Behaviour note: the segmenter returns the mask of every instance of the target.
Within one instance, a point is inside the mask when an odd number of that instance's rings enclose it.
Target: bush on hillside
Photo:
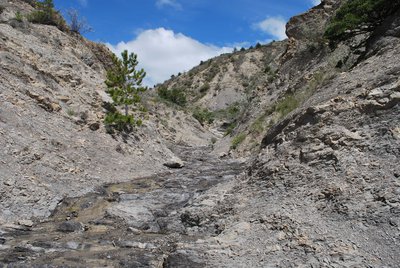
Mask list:
[[[32,6],[35,7],[35,6],[37,2],[36,0],[22,0],[22,1],[27,3]]]
[[[233,138],[232,142],[231,143],[231,149],[237,149],[240,144],[246,139],[246,135],[245,133],[241,133],[239,134]]]
[[[327,38],[332,42],[346,38],[350,34],[361,32],[370,31],[378,25],[388,16],[397,11],[400,7],[400,1],[388,0],[349,0],[338,10],[335,16],[326,29],[325,36]]]
[[[193,113],[193,117],[199,121],[202,126],[204,126],[204,124],[212,124],[214,121],[215,117],[214,113],[205,108],[204,109],[198,108],[196,108]]]
[[[170,90],[168,88],[164,87],[159,87],[161,88],[158,88],[157,92],[160,98],[161,98],[168,101],[183,107],[184,106],[186,105],[187,99],[186,101],[186,96],[184,90],[176,88],[174,88]]]
[[[75,9],[71,9],[67,11],[67,14],[69,18],[69,27],[71,31],[76,33],[81,34],[94,31],[93,30],[92,27],[88,24],[85,18],[80,18],[78,11]]]
[[[65,21],[59,12],[54,9],[54,5],[53,0],[45,0],[41,2],[37,1],[36,0],[35,6],[35,10],[33,11],[29,14],[27,16],[28,21],[32,22],[33,23],[49,25],[55,26],[62,31],[68,31],[68,27]]]
[[[23,16],[18,10],[15,14],[15,20],[19,21],[20,22],[24,21],[23,20]]]

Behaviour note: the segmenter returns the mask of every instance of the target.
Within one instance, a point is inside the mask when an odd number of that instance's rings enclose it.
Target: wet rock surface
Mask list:
[[[208,154],[209,148],[192,148],[178,147],[177,154],[189,165],[177,171],[118,184],[103,185],[94,192],[78,198],[65,198],[58,206],[50,218],[35,223],[33,227],[22,225],[0,225],[0,265],[8,265],[15,267],[33,266],[38,267],[103,267],[204,267],[205,261],[198,257],[177,250],[179,244],[190,245],[215,236],[220,233],[223,228],[218,215],[212,215],[228,205],[220,202],[223,196],[212,194],[217,185],[231,185],[244,169],[244,163],[232,160],[220,160]]]

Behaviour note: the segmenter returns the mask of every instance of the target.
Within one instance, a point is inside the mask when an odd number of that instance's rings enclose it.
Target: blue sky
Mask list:
[[[95,31],[84,34],[90,40],[106,43],[114,53],[119,53],[125,49],[137,53],[140,64],[148,73],[146,81],[146,85],[152,85],[163,81],[176,73],[186,71],[200,62],[222,53],[229,52],[235,47],[247,47],[258,42],[267,43],[273,40],[280,40],[285,38],[284,25],[291,16],[304,12],[319,2],[318,0],[285,0],[281,1],[271,0],[112,0],[55,0],[56,8],[64,12],[71,8],[77,9],[80,15],[85,18]]]

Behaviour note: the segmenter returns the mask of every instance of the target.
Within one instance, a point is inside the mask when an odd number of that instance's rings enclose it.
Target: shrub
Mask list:
[[[292,94],[287,94],[285,97],[276,104],[275,109],[280,115],[280,117],[284,117],[285,116],[295,109],[300,105],[300,102],[296,96]]]
[[[58,11],[55,10],[53,0],[45,0],[42,2],[38,2],[38,0],[35,4],[36,10],[28,14],[27,18],[29,22],[35,23],[55,26],[61,30],[64,31],[68,31],[68,28],[65,21]]]
[[[236,149],[246,138],[246,134],[244,133],[242,133],[238,135],[233,138],[231,145],[231,149]]]
[[[204,85],[199,88],[199,92],[202,93],[206,93],[210,88],[210,87],[209,83],[205,83]]]
[[[259,43],[257,43],[255,47],[256,48],[258,49],[261,48],[262,45]]]
[[[0,15],[5,9],[5,7],[0,5]]]
[[[227,136],[231,134],[232,134],[233,130],[236,128],[237,124],[237,122],[232,122],[234,123],[230,123],[226,130],[224,135]]]
[[[20,22],[24,21],[23,20],[23,16],[18,10],[15,15],[15,20],[16,20]]]
[[[85,18],[80,18],[77,10],[75,9],[71,9],[67,11],[67,14],[69,18],[69,26],[71,31],[80,34],[90,32],[93,30],[90,25],[89,26]]]
[[[202,126],[204,126],[205,122],[207,124],[211,124],[214,122],[215,118],[215,117],[214,113],[205,108],[204,109],[198,108],[196,108],[192,115],[193,115],[193,117],[199,121]]]
[[[25,2],[34,7],[36,6],[37,2],[36,0],[23,0],[21,1]]]
[[[165,87],[162,87],[158,88],[157,92],[160,98],[166,100],[183,107],[184,106],[186,105],[187,99],[186,101],[186,96],[184,90],[176,88],[174,88],[170,90]]]
[[[105,117],[104,122],[107,127],[112,127],[119,131],[130,131],[132,127],[133,126],[134,126],[136,122],[133,116],[131,115],[124,115],[118,112],[108,112]],[[136,124],[141,126],[141,121],[140,120],[140,124]]]
[[[325,36],[327,38],[332,42],[339,40],[343,40],[350,33],[368,31],[374,28],[378,25],[388,16],[394,13],[400,6],[400,2],[392,0],[350,0],[343,4],[337,12],[335,16],[326,29]]]

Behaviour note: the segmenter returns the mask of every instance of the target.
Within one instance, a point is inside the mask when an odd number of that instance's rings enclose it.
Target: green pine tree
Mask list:
[[[106,125],[114,125],[119,130],[127,129],[134,125],[141,125],[142,121],[140,119],[136,120],[134,118],[129,112],[133,105],[137,105],[141,103],[140,93],[147,91],[146,87],[142,86],[142,82],[146,74],[144,69],[136,70],[138,63],[136,54],[132,53],[128,55],[128,51],[126,50],[121,53],[122,58],[120,59],[114,55],[113,58],[114,68],[109,71],[108,70],[106,84],[108,88],[106,92],[109,94],[113,101],[113,107],[116,108],[109,111],[105,119]],[[124,109],[124,114],[122,114],[118,111],[118,107]]]

